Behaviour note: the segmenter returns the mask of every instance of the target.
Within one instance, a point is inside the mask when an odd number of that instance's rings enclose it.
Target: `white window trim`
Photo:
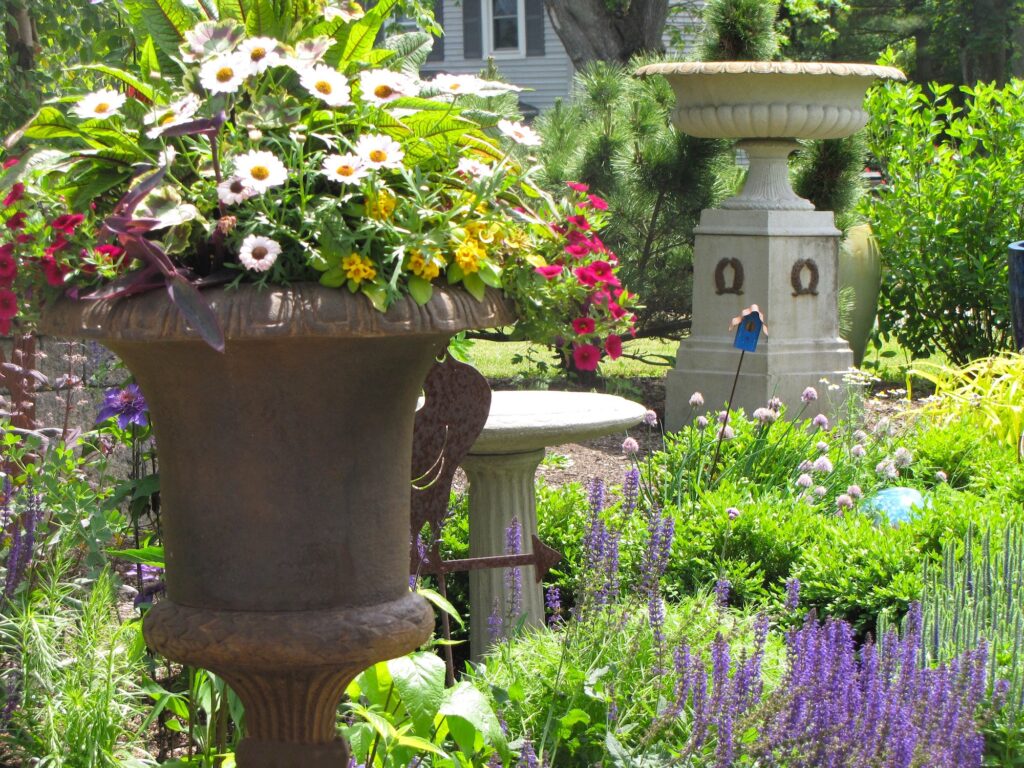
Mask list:
[[[518,42],[518,50],[510,49],[494,50],[493,43],[493,0],[481,0],[483,33],[482,40],[485,58],[492,57],[496,60],[509,59],[521,59],[526,58],[526,15],[525,0],[517,0]]]

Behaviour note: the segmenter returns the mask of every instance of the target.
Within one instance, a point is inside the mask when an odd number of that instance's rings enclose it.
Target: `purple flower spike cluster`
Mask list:
[[[137,384],[130,384],[122,389],[110,389],[106,391],[103,405],[97,417],[97,423],[116,417],[118,427],[126,430],[131,423],[141,426],[146,426],[147,420],[148,406]]]
[[[601,516],[605,502],[605,492],[603,480],[596,478],[591,481],[589,495],[590,516],[587,530],[584,537],[585,583],[583,601],[588,607],[599,608],[609,605],[617,600],[619,593],[619,546],[621,534],[608,528]]]
[[[640,471],[635,467],[627,469],[622,488],[622,510],[625,518],[630,518],[635,510],[639,495]]]
[[[6,565],[6,574],[3,593],[6,598],[11,598],[18,586],[25,578],[34,553],[36,525],[45,517],[41,506],[41,495],[34,493],[30,480],[26,487],[26,505],[19,515],[11,511],[11,503],[15,495],[8,479],[5,478],[2,501],[0,505],[4,527],[0,529],[1,536],[5,528],[10,527],[10,545]]]
[[[510,622],[514,624],[522,613],[522,597],[523,593],[522,578],[522,568],[506,568],[504,576],[505,586],[509,601],[507,608],[507,612]],[[506,531],[505,554],[517,555],[522,552],[522,530],[518,518],[514,518]]]
[[[792,768],[879,766],[901,768],[926,765],[930,768],[974,768],[981,766],[984,743],[974,719],[985,693],[986,650],[983,646],[937,668],[922,668],[919,664],[921,609],[913,604],[902,640],[893,631],[884,638],[882,650],[870,643],[857,653],[850,625],[833,619],[821,625],[812,620],[791,635],[788,652],[789,670],[781,688],[787,700],[763,726],[759,740],[759,752]]]
[[[664,606],[661,594],[661,580],[669,561],[674,533],[674,519],[670,513],[662,515],[657,507],[652,507],[648,517],[648,541],[642,564],[641,592],[648,600],[648,619],[654,639],[658,662],[655,672],[660,675],[665,672],[662,662],[665,652],[664,615]]]

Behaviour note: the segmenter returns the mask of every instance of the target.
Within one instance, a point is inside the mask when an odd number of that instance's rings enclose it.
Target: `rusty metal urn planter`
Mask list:
[[[204,291],[224,327],[227,351],[218,354],[190,330],[162,292],[104,302],[59,302],[44,316],[45,331],[57,336],[94,338],[119,355],[137,379],[148,401],[160,458],[167,595],[144,619],[146,642],[173,660],[210,669],[227,679],[246,706],[246,733],[237,755],[240,768],[344,768],[349,748],[335,733],[336,708],[349,681],[368,665],[412,651],[429,637],[433,624],[432,610],[408,586],[410,468],[415,403],[429,367],[450,336],[463,329],[489,327],[511,322],[511,308],[496,292],[479,302],[460,290],[438,290],[424,307],[407,298],[381,314],[363,297],[310,284],[260,291],[250,287]]]

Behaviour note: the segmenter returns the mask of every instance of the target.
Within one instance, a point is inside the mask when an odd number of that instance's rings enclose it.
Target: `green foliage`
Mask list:
[[[924,405],[923,412],[940,421],[965,420],[983,432],[1016,448],[1024,431],[1024,355],[1017,353],[1005,353],[997,356],[978,359],[964,366],[954,366],[923,362],[916,365],[911,373],[933,384],[936,397]]]
[[[34,587],[4,607],[0,619],[0,646],[18,666],[5,669],[8,695],[21,698],[8,701],[12,712],[7,741],[15,756],[30,764],[72,768],[110,768],[142,765],[144,735],[137,727],[145,710],[145,698],[140,688],[145,648],[138,621],[121,623],[117,614],[116,581],[105,571],[93,584],[71,582],[73,561],[62,551],[53,553]]]
[[[490,704],[478,690],[465,681],[445,688],[445,664],[434,653],[421,652],[377,664],[360,674],[348,687],[349,702],[342,707],[345,720],[342,730],[351,743],[353,755],[359,764],[372,768],[402,768],[425,761],[435,768],[473,768],[485,766],[494,754],[507,761],[510,753],[497,716]]]
[[[1024,202],[1024,177],[1018,172],[1024,159],[1024,82],[1015,80],[1001,89],[988,84],[961,88],[964,106],[956,105],[950,85],[932,85],[928,90],[916,85],[888,84],[871,90],[867,105],[872,118],[868,131],[869,150],[882,162],[889,182],[864,204],[886,266],[880,302],[879,325],[884,337],[893,336],[915,356],[925,357],[937,349],[958,364],[1008,348],[1010,341],[1009,305],[1006,287],[1006,250],[1009,243],[1021,237]]]
[[[771,60],[778,55],[778,42],[775,29],[775,20],[778,10],[778,0],[710,0],[704,10],[705,34],[699,58],[706,61]]]
[[[817,210],[831,211],[835,212],[838,229],[845,231],[856,222],[854,210],[863,190],[861,176],[867,151],[863,133],[858,133],[846,138],[806,142],[793,165],[793,189],[800,196],[809,200]]]

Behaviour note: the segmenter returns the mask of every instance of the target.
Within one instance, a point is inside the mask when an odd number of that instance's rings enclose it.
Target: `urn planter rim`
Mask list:
[[[222,326],[226,341],[266,338],[341,337],[360,338],[406,335],[441,335],[511,324],[516,320],[513,303],[498,290],[488,288],[481,302],[459,287],[435,286],[432,298],[422,306],[406,295],[393,303],[385,313],[375,309],[366,296],[313,283],[297,283],[290,286],[259,287],[248,283],[234,288],[217,287],[202,290]],[[204,342],[162,290],[133,296],[99,300],[60,299],[45,309],[39,328],[53,336],[129,342],[163,341],[168,342]]]
[[[891,67],[860,63],[769,61],[723,61],[721,62],[668,62],[646,65],[636,70],[636,75],[805,75],[851,77],[867,77],[900,81],[906,81],[906,75],[898,69]]]

